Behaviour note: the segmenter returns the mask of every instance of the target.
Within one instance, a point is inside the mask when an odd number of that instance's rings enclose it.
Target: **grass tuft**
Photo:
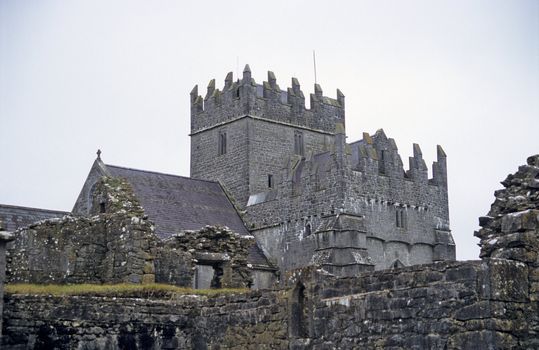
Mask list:
[[[193,289],[164,284],[134,284],[122,283],[120,284],[68,284],[64,285],[50,284],[5,284],[5,292],[8,294],[20,294],[66,296],[91,296],[112,297],[135,298],[174,298],[175,296],[190,295],[212,296],[247,293],[250,289]]]

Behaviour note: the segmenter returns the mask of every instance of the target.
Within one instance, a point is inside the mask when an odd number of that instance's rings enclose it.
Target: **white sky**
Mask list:
[[[313,90],[312,50],[316,49],[318,78],[325,95],[334,97],[337,86],[346,95],[347,131],[349,142],[382,128],[397,141],[405,165],[412,152],[412,142],[419,143],[429,166],[435,158],[436,145],[441,143],[448,155],[451,222],[459,259],[476,259],[479,251],[472,233],[477,227],[477,217],[486,214],[501,180],[539,150],[539,1],[272,1],[260,6],[258,1],[39,1],[1,0],[0,11],[0,203],[70,211],[99,148],[106,163],[189,176],[189,91],[198,83],[202,94],[212,77],[222,89],[225,74],[249,63],[257,83],[266,79],[267,70],[273,70],[282,89],[288,87],[293,76],[298,78],[306,95]]]

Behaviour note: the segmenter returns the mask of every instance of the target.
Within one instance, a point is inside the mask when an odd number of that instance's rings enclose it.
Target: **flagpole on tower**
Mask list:
[[[315,50],[313,50],[313,59],[314,71],[315,85],[317,82],[317,78],[316,63]]]

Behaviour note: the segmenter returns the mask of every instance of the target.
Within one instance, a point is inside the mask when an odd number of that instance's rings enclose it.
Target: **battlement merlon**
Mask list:
[[[320,85],[315,83],[314,94],[310,94],[310,110],[305,107],[305,97],[297,78],[291,78],[291,87],[283,90],[279,87],[274,72],[268,71],[268,80],[258,85],[252,77],[250,67],[246,64],[241,79],[234,81],[232,71],[225,76],[223,91],[216,88],[215,78],[209,82],[205,96],[199,95],[197,84],[190,93],[191,109],[191,133],[197,133],[206,129],[215,127],[246,116],[250,116],[310,129],[317,130],[330,134],[334,134],[336,123],[345,123],[345,98],[343,93],[337,89],[336,98],[325,97]]]
[[[428,170],[419,144],[413,144],[413,156],[409,158],[409,169],[405,171],[401,157],[398,152],[398,148],[393,138],[387,138],[382,128],[372,136],[367,133],[363,133],[363,138],[350,144],[352,157],[351,162],[353,169],[366,173],[405,179],[419,183],[429,184],[447,188],[447,157],[445,152],[439,144],[437,147],[437,160],[433,162],[432,169],[433,178],[428,179]]]

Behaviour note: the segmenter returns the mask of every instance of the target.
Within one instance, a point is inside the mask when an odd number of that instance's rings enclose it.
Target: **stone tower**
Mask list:
[[[337,99],[325,97],[319,85],[315,85],[315,93],[310,95],[311,109],[305,108],[305,97],[296,78],[292,79],[292,87],[282,91],[273,73],[268,71],[268,80],[258,85],[251,76],[250,68],[246,64],[242,79],[234,82],[232,73],[227,74],[223,90],[216,89],[214,79],[209,82],[205,97],[199,96],[197,86],[191,91],[191,177],[220,181],[234,198],[238,207],[244,209],[250,196],[275,187],[281,181],[280,174],[285,160],[291,155],[302,157],[310,153],[320,153],[332,148],[336,123],[344,123],[344,95],[337,90]]]
[[[210,80],[205,98],[198,94],[197,85],[191,93],[191,177],[219,181],[233,199],[246,224],[268,256],[284,271],[315,264],[336,275],[353,275],[365,270],[390,268],[455,259],[455,249],[449,226],[446,153],[438,145],[437,160],[432,167],[433,178],[428,179],[428,170],[419,145],[413,144],[413,155],[409,159],[409,169],[405,171],[395,141],[380,130],[373,135],[364,133],[362,140],[346,144],[344,96],[338,89],[336,99],[325,97],[318,83],[310,97],[310,109],[306,108],[304,95],[296,78],[292,78],[291,89],[281,90],[273,73],[268,71],[268,79],[261,84],[255,83],[247,64],[241,80],[233,81],[232,73],[227,74],[223,91],[216,89],[215,80]]]

